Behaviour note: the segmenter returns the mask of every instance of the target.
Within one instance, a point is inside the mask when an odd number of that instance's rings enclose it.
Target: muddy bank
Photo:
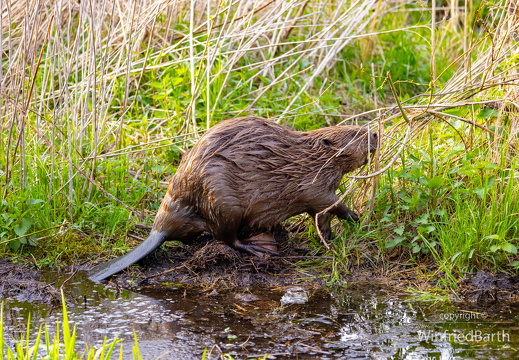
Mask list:
[[[280,246],[278,256],[267,256],[263,259],[241,253],[209,238],[200,238],[193,245],[169,244],[111,279],[109,285],[126,288],[136,287],[145,285],[194,284],[207,288],[229,288],[258,285],[280,287],[303,284],[309,288],[324,287],[332,269],[322,267],[323,260],[331,259],[298,244],[298,240],[290,239],[287,231],[281,229],[275,233]],[[437,270],[426,266],[422,268],[399,264],[382,269],[366,264],[350,267],[350,273],[344,276],[344,283],[370,283],[400,289],[410,289],[426,292],[438,287],[439,276]],[[458,301],[489,303],[497,301],[519,302],[519,276],[501,273],[496,274],[488,270],[481,270],[461,278],[452,299]]]
[[[519,302],[519,276],[501,273],[497,274],[485,269],[472,274],[468,274],[466,278],[462,279],[460,283],[460,293],[463,299],[464,300],[472,302],[485,302],[510,301]]]
[[[11,262],[10,259],[0,259],[0,299],[5,298],[14,299],[20,301],[39,301],[47,303],[59,302],[60,297],[58,289],[52,284],[39,281],[40,273],[32,268],[27,264],[23,265]]]
[[[112,278],[106,285],[115,289],[123,288],[137,290],[144,286],[175,286],[175,284],[196,285],[209,290],[253,286],[283,287],[299,285],[315,289],[325,287],[331,270],[322,266],[324,260],[330,260],[307,247],[297,245],[297,241],[289,240],[288,232],[281,229],[276,232],[276,240],[280,243],[278,256],[267,256],[263,259],[241,253],[230,248],[224,244],[203,236],[191,245],[170,242],[141,261]],[[42,278],[41,273],[30,266],[11,262],[10,259],[0,259],[0,298],[7,298],[22,301],[37,301],[47,303],[59,302],[60,295],[58,288],[63,284],[48,281],[49,277]],[[391,267],[387,266],[383,269],[366,264],[350,267],[350,273],[343,278],[344,283],[369,283],[391,287],[395,289],[411,289],[425,292],[437,287],[439,278],[434,269],[398,264]],[[498,301],[519,302],[519,276],[482,270],[472,274],[468,274],[461,280],[452,300],[486,303],[490,303]],[[86,272],[96,264],[91,263],[82,266],[74,265],[61,270],[72,275],[78,272]],[[52,269],[46,273],[53,273]]]
[[[261,285],[274,286],[286,286],[301,283],[324,286],[323,275],[328,275],[328,270],[309,267],[305,269],[295,264],[301,261],[316,261],[323,258],[306,248],[298,247],[295,242],[289,241],[287,233],[279,230],[276,234],[276,239],[280,245],[279,250],[280,254],[276,256],[267,255],[262,259],[239,252],[222,243],[209,238],[200,238],[191,245],[186,245],[178,243],[169,243],[164,247],[156,251],[135,265],[115,276],[110,279],[109,284],[125,287],[129,287],[153,284],[180,283],[185,284],[196,284],[206,287],[221,287],[226,288]]]

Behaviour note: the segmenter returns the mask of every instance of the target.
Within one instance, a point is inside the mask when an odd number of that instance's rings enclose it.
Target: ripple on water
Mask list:
[[[66,287],[69,320],[78,327],[78,344],[99,345],[105,336],[111,339],[118,337],[123,339],[124,359],[131,358],[134,330],[138,337],[142,357],[153,359],[164,354],[163,358],[200,359],[204,348],[212,349],[215,344],[225,352],[237,354],[237,358],[276,353],[276,359],[291,359],[297,355],[300,359],[367,358],[419,360],[424,359],[492,359],[497,360],[519,358],[519,308],[509,305],[505,307],[477,308],[473,305],[461,304],[448,305],[416,301],[409,295],[367,284],[331,290],[302,290],[309,296],[306,303],[291,302],[280,308],[280,300],[287,290],[258,288],[221,289],[210,293],[197,287],[159,288],[141,288],[139,294],[124,290],[119,292],[79,277]],[[37,304],[9,301],[6,304],[6,334],[19,337],[23,334],[29,311],[34,322],[49,324],[51,335],[56,321],[62,321],[61,307],[53,308]],[[481,337],[502,331],[509,335],[508,339],[483,340],[475,343],[470,337],[471,331],[480,331]]]

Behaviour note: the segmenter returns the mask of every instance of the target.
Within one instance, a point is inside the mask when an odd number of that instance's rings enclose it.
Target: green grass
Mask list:
[[[120,0],[123,16],[115,16],[110,9],[97,8],[93,13],[83,2],[79,8],[55,9],[53,5],[31,4],[9,9],[11,23],[3,22],[1,63],[3,79],[0,96],[0,180],[2,184],[0,211],[0,252],[8,256],[34,257],[40,266],[73,263],[99,254],[118,255],[130,248],[123,235],[137,223],[151,223],[165,190],[164,182],[175,172],[181,156],[207,128],[226,118],[251,114],[269,117],[302,131],[345,121],[368,122],[386,135],[376,166],[392,165],[375,180],[347,179],[341,189],[349,194],[346,201],[366,217],[359,225],[348,225],[333,245],[333,278],[340,278],[352,263],[387,264],[396,250],[408,264],[433,263],[450,287],[466,272],[486,267],[502,271],[515,271],[519,265],[517,251],[519,236],[517,190],[517,106],[513,102],[518,90],[514,72],[519,57],[513,49],[515,28],[504,30],[514,17],[506,8],[469,0],[461,8],[436,11],[434,32],[431,25],[433,12],[424,2],[415,4],[364,2],[352,12],[346,2],[338,10],[324,1],[271,3],[258,9],[256,2],[236,4],[199,2],[194,12],[189,6],[174,9],[159,0],[150,8],[133,7]],[[396,96],[405,107],[411,125],[410,140],[398,155],[408,124],[395,109]],[[390,90],[388,72],[394,84],[395,94]]]
[[[353,259],[358,263],[376,263],[377,258],[372,255],[398,252],[408,264],[430,264],[432,259],[435,268],[440,271],[439,282],[450,287],[456,286],[457,279],[466,273],[485,268],[513,272],[518,268],[517,256],[519,240],[519,217],[517,151],[507,145],[507,137],[500,139],[497,147],[483,146],[488,134],[475,133],[475,139],[469,139],[479,147],[466,148],[455,139],[456,133],[448,133],[449,127],[430,123],[421,140],[417,138],[413,143],[414,149],[405,150],[401,156],[400,164],[385,172],[380,180],[377,194],[374,200],[374,209],[361,224],[353,226],[351,233],[346,232],[339,240],[334,250],[336,259],[335,264],[339,274],[344,272],[344,264],[349,265]],[[458,131],[471,132],[471,126],[460,125]]]

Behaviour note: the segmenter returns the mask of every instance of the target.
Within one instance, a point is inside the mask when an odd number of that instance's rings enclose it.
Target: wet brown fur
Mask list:
[[[335,193],[344,174],[352,171],[365,164],[370,153],[376,149],[377,143],[376,134],[358,126],[334,126],[306,132],[294,131],[268,120],[258,117],[247,117],[223,121],[209,130],[183,158],[176,173],[172,178],[155,220],[153,231],[167,232],[166,240],[191,241],[203,232],[208,232],[231,247],[255,254],[269,251],[273,236],[255,234],[266,232],[291,216],[306,212],[312,216],[335,203],[338,199]],[[332,214],[348,220],[357,220],[357,215],[340,202],[318,223],[325,237],[330,237],[329,221]]]

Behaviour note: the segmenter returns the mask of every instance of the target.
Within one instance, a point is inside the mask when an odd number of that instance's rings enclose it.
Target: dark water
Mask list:
[[[404,359],[409,360],[442,359],[519,359],[519,307],[509,305],[478,307],[466,305],[447,305],[443,302],[419,301],[415,296],[373,285],[359,284],[337,288],[308,290],[309,301],[305,304],[281,306],[281,299],[288,289],[270,288],[206,289],[178,284],[166,284],[161,287],[141,287],[132,292],[125,290],[120,291],[90,282],[80,273],[67,282],[66,289],[69,317],[77,326],[80,341],[91,345],[100,344],[105,336],[112,340],[116,335],[124,339],[125,359],[130,359],[134,330],[139,340],[139,347],[144,359],[201,359],[204,347],[211,351],[211,359],[220,358],[222,353],[231,354],[237,359],[248,359],[270,354],[272,359]],[[61,307],[53,308],[32,303],[25,303],[7,300],[5,304],[6,339],[8,343],[25,332],[27,318],[30,312],[34,330],[42,323],[52,324],[61,318]]]

